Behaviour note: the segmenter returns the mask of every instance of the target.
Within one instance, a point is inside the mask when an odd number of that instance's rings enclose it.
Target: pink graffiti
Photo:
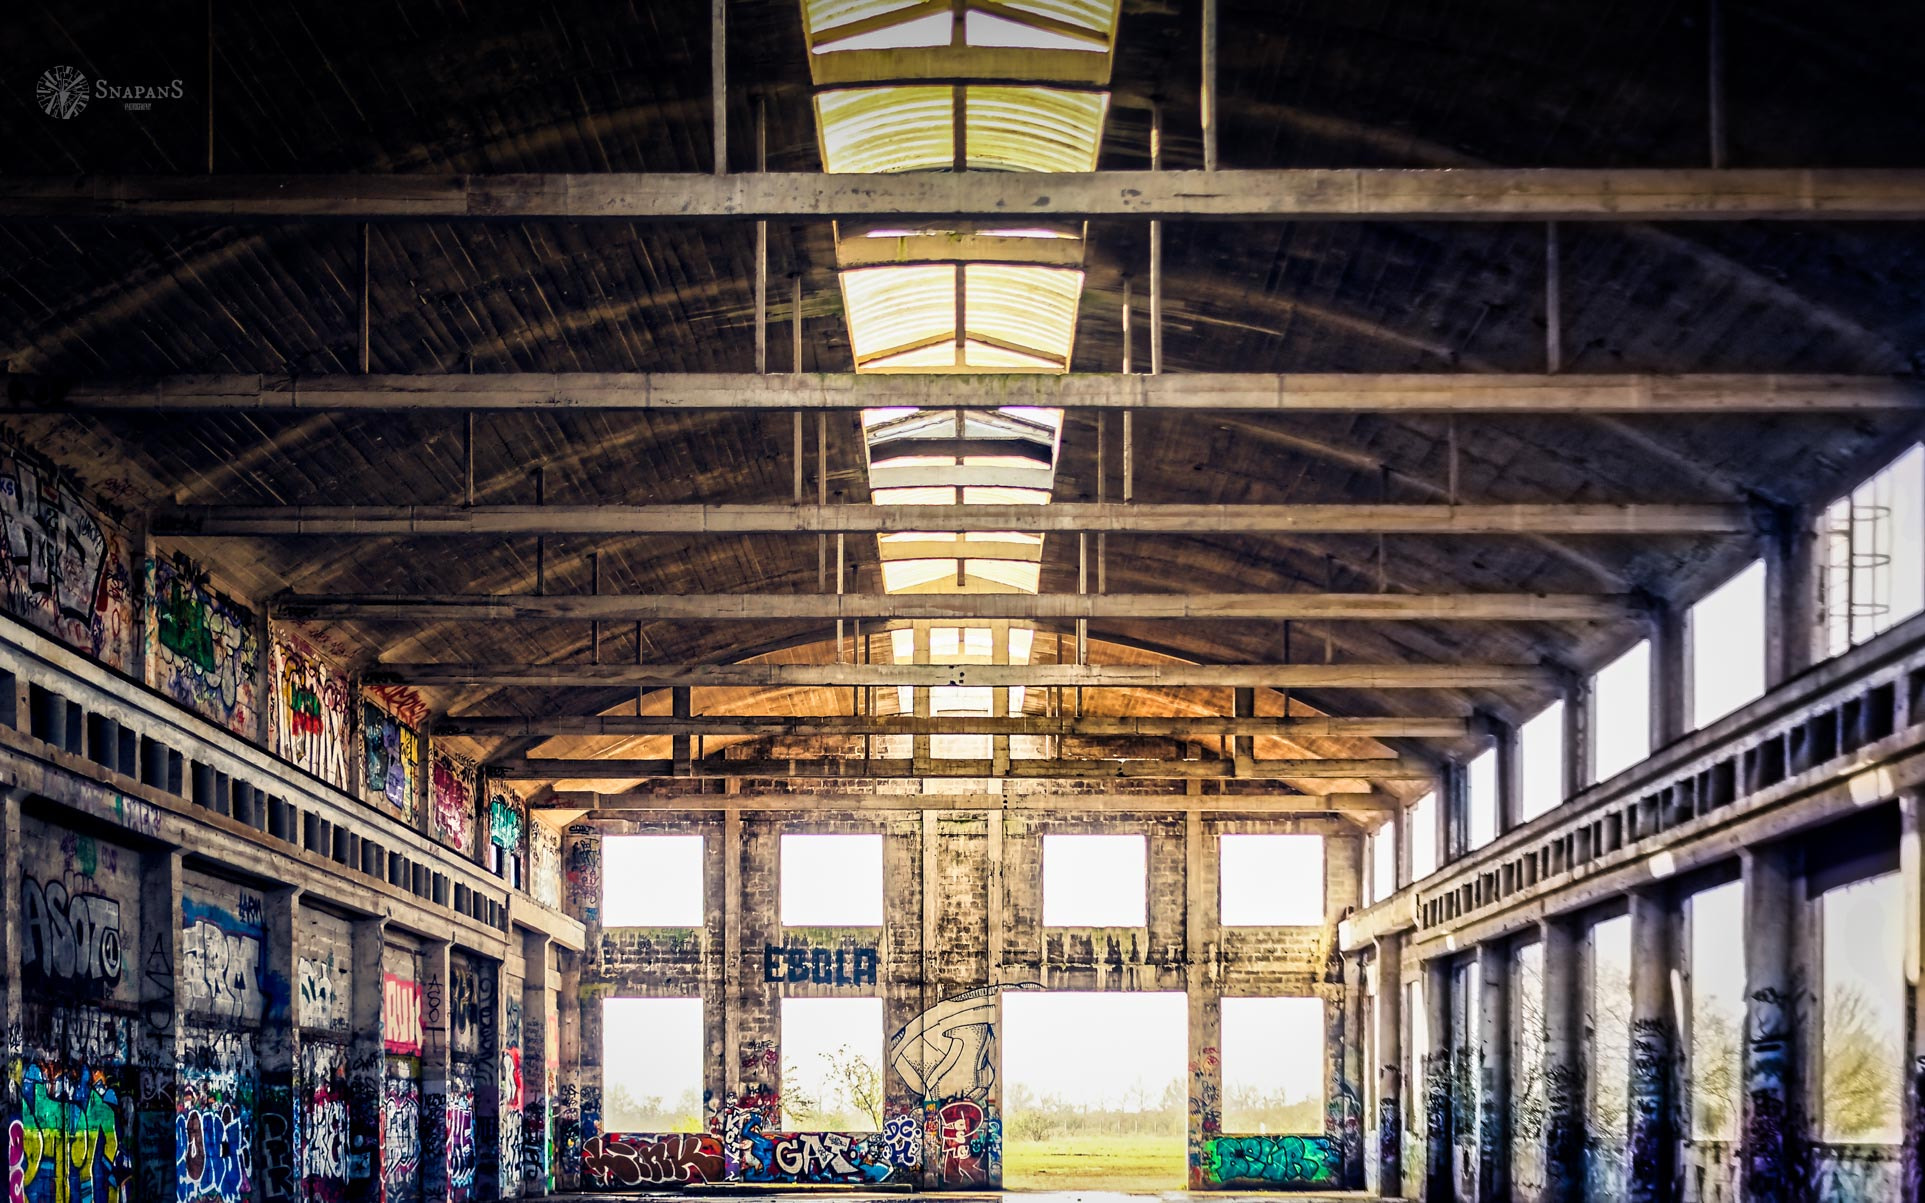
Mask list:
[[[8,1145],[8,1203],[24,1203],[25,1193],[25,1145],[23,1121],[16,1118],[9,1124]]]
[[[384,1048],[390,1052],[413,1055],[419,1054],[423,1044],[422,991],[420,984],[391,974],[383,974],[383,1023]]]

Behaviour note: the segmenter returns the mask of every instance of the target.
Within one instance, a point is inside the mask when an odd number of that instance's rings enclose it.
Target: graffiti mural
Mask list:
[[[330,665],[301,638],[276,627],[270,651],[271,676],[274,694],[271,725],[274,751],[285,760],[339,788],[347,788],[350,745],[350,690],[347,676]]]
[[[45,458],[23,448],[10,435],[0,439],[0,598],[9,614],[119,671],[135,668],[137,640],[133,570],[126,531],[103,509],[85,499],[77,479]]]
[[[400,1076],[393,1072],[404,1067],[390,1063],[389,1074],[383,1081],[382,1112],[382,1131],[383,1149],[382,1172],[384,1198],[390,1203],[417,1197],[420,1189],[421,1151],[420,1132],[421,1098],[419,1083],[412,1076]]]
[[[1001,1124],[991,1104],[959,1099],[935,1106],[935,1129],[938,1135],[939,1171],[944,1185],[992,1185],[1000,1179],[1001,1145]]]
[[[527,828],[529,892],[537,902],[555,909],[561,909],[560,832],[543,821],[537,816],[531,816]]]
[[[451,1075],[446,1103],[445,1120],[446,1177],[449,1203],[465,1203],[473,1197],[478,1159],[473,1076],[466,1067],[457,1067]]]
[[[363,789],[365,796],[410,824],[414,823],[420,766],[420,743],[418,731],[370,700],[362,703]]]
[[[336,966],[334,956],[330,953],[318,961],[303,956],[298,962],[298,1021],[302,1027],[345,1032],[348,1028],[349,1003],[343,988],[349,976],[347,966]]]
[[[240,734],[253,735],[258,709],[257,693],[262,654],[256,613],[211,585],[206,569],[182,554],[170,557],[157,557],[147,562],[148,683],[187,707]]]
[[[476,806],[476,768],[474,764],[441,749],[434,748],[431,755],[430,776],[430,834],[433,839],[468,856],[473,856]]]
[[[588,923],[597,922],[601,893],[600,870],[600,838],[593,826],[575,825],[569,829],[564,869],[569,913]]]
[[[299,1176],[302,1198],[320,1203],[337,1203],[346,1198],[350,1173],[349,1149],[350,1115],[347,1050],[339,1045],[322,1042],[308,1042],[301,1044],[301,1100],[299,1126]]]
[[[726,1181],[721,1140],[710,1134],[633,1135],[608,1133],[587,1142],[582,1151],[582,1173],[589,1184],[601,1188],[708,1184]]]
[[[950,997],[922,1012],[890,1038],[885,1057],[910,1088],[926,1099],[965,1099],[980,1103],[987,1100],[994,1085],[998,1061],[996,1021],[1001,990],[1041,990],[1040,983],[1022,983],[1003,987],[985,987]]]
[[[175,1120],[176,1203],[241,1203],[251,1195],[255,1098],[258,1074],[253,1034],[247,1032],[190,1030],[184,1034]]]
[[[894,1172],[885,1139],[881,1133],[856,1134],[825,1132],[782,1133],[764,1131],[761,1115],[739,1110],[730,1112],[728,1140],[735,1153],[742,1180],[753,1182],[801,1182],[863,1185],[887,1181]]]
[[[420,984],[391,973],[384,973],[382,1023],[385,1050],[390,1053],[417,1055],[422,1051],[424,1033],[423,1024],[422,989]]]
[[[488,782],[487,830],[488,842],[491,849],[491,868],[512,883],[518,883],[524,851],[525,803],[516,791],[498,782]]]
[[[264,938],[259,897],[241,894],[238,914],[216,903],[200,901],[183,893],[181,963],[178,985],[189,1011],[228,1019],[258,1022],[266,1010],[266,998],[262,983]]]
[[[43,883],[28,876],[22,880],[22,912],[23,960],[29,981],[52,988],[60,993],[97,997],[110,994],[121,979],[123,955],[120,903],[104,895],[88,892],[70,893],[67,886],[56,880]]]
[[[81,1065],[73,1067],[29,1059],[18,1066],[19,1118],[9,1124],[9,1199],[29,1203],[69,1203],[74,1200],[91,1200],[95,1203],[130,1203],[133,1193],[134,1099],[124,1087],[125,1069]]]
[[[1337,1184],[1341,1169],[1341,1153],[1328,1137],[1280,1135],[1276,1136],[1218,1136],[1205,1143],[1205,1180],[1212,1184],[1257,1184],[1269,1186],[1324,1186]]]

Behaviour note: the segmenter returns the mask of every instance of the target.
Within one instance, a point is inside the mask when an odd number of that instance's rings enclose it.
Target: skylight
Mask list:
[[[964,0],[964,47],[1109,52],[1117,18],[1117,0]],[[861,50],[949,47],[953,39],[955,6],[951,0],[803,0],[804,25],[814,55]]]
[[[955,165],[956,89],[943,85],[894,85],[820,90],[815,96],[824,169],[830,173],[866,173],[953,169]],[[970,170],[1093,172],[1108,101],[1107,93],[1026,85],[973,85],[961,89],[964,111],[966,165]]]

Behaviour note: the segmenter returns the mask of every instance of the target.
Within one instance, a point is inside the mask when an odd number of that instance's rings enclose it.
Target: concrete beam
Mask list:
[[[434,734],[494,737],[622,736],[667,735],[815,737],[826,736],[963,735],[1084,737],[1156,737],[1182,739],[1224,736],[1302,738],[1456,738],[1466,735],[1468,723],[1462,718],[1338,717],[1273,718],[1122,716],[977,716],[857,715],[692,716],[618,715],[527,717],[452,717],[435,722]]]
[[[879,780],[946,778],[1034,780],[1188,780],[1233,779],[1274,780],[1325,779],[1428,780],[1433,771],[1426,764],[1398,757],[1261,760],[1249,765],[1253,772],[1239,775],[1234,759],[1109,759],[1013,760],[1003,772],[990,760],[909,758],[837,758],[762,760],[694,759],[683,774],[673,759],[512,758],[488,765],[492,778],[520,781],[581,780],[621,780],[651,778],[716,779],[761,778]]]
[[[1091,810],[1154,813],[1179,812],[1285,814],[1382,814],[1396,807],[1396,799],[1372,793],[1295,794],[1129,794],[1073,795],[935,794],[931,795],[810,793],[743,794],[607,793],[559,790],[532,804],[538,809],[587,810],[601,817],[618,817],[623,811],[641,814],[722,812],[901,811],[1038,811]]]
[[[6,408],[15,412],[67,411],[520,410],[564,409],[683,410],[852,410],[905,407],[947,409],[1004,406],[1265,413],[1648,415],[1910,411],[1925,407],[1925,391],[1916,380],[1864,375],[1610,375],[1305,373],[1117,374],[713,374],[541,373],[272,376],[250,375],[180,375],[79,380],[9,375]]]
[[[1135,619],[1371,621],[1618,621],[1642,615],[1641,603],[1629,595],[1490,593],[1462,594],[1329,593],[1239,594],[1007,594],[964,595],[808,594],[571,595],[381,594],[284,595],[273,602],[272,614],[285,619],[332,621],[390,620],[491,622],[518,619],[633,621],[759,621],[861,619]]]
[[[1750,534],[1755,528],[1748,510],[1737,505],[1659,504],[1384,505],[1374,504],[1278,505],[1180,505],[1057,502],[1049,505],[805,505],[761,504],[661,505],[194,506],[155,515],[154,534],[200,537],[578,535],[607,534],[894,533],[931,531],[1097,532],[1143,534],[1256,534],[1617,535],[1626,536]]]
[[[1066,173],[910,173],[867,175],[780,173],[319,174],[200,176],[65,175],[0,179],[0,221],[164,221],[227,224],[304,221],[518,221],[533,220],[694,221],[724,219],[806,220],[947,217],[995,218],[1014,221],[1067,216],[1234,220],[1463,221],[1909,220],[1925,217],[1925,171],[1913,169],[1743,169],[1340,168]]]
[[[571,687],[630,686],[640,688],[711,687],[783,688],[976,686],[1046,688],[1224,688],[1491,689],[1531,688],[1555,685],[1559,679],[1551,669],[1527,665],[1347,664],[1207,665],[1185,664],[1035,664],[1031,665],[805,664],[755,662],[731,664],[653,664],[375,663],[361,674],[369,684]]]

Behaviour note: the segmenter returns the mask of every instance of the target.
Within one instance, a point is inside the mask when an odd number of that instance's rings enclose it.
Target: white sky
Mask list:
[[[1522,764],[1522,817],[1527,821],[1559,805],[1564,799],[1564,763],[1563,746],[1564,702],[1555,701],[1522,725],[1519,735]]]
[[[702,862],[703,837],[696,835],[607,836],[603,842],[603,893],[601,919],[604,926],[702,926],[703,920]]]
[[[1387,823],[1371,836],[1369,841],[1372,859],[1372,903],[1380,901],[1396,891],[1396,851],[1395,828],[1393,824]]]
[[[670,1108],[690,1090],[699,1100],[704,1088],[702,1069],[704,1056],[703,1009],[700,998],[608,998],[604,1000],[603,1031],[604,1079],[609,1088],[622,1084],[637,1101],[657,1096]]]
[[[1219,836],[1220,889],[1220,922],[1225,925],[1317,925],[1324,920],[1324,857],[1322,837],[1314,835],[1237,834]]]
[[[1410,856],[1412,882],[1421,880],[1436,871],[1438,859],[1436,802],[1434,793],[1426,793],[1413,803],[1407,816],[1406,829],[1411,848]]]
[[[1904,979],[1903,920],[1905,894],[1899,872],[1887,872],[1822,894],[1822,972],[1827,1005],[1835,988],[1855,987],[1868,1005],[1866,1020],[1897,1063],[1903,1056]],[[1894,1142],[1900,1139],[1898,1100],[1895,1093],[1888,1098],[1888,1114],[1892,1123],[1882,1137]]]
[[[1290,1099],[1311,1098],[1321,1100],[1324,1094],[1323,1036],[1324,1016],[1322,999],[1305,997],[1225,998],[1221,1000],[1220,1051],[1224,1097],[1227,1101],[1239,1087],[1249,1086],[1266,1093],[1285,1088]]]
[[[780,1043],[783,1066],[782,1094],[788,1094],[792,1086],[800,1086],[805,1094],[820,1101],[824,1111],[859,1111],[831,1081],[826,1057],[845,1047],[865,1058],[870,1065],[879,1069],[883,1066],[883,1004],[881,998],[782,998]],[[798,1125],[785,1122],[784,1126],[794,1131]]]
[[[881,834],[816,834],[784,833],[781,838],[780,890],[781,922],[786,926],[881,926],[883,919],[883,847]]]
[[[1694,1029],[1721,1016],[1734,1036],[1744,1031],[1745,965],[1743,937],[1743,881],[1734,881],[1692,894],[1688,901],[1690,941],[1689,956],[1691,1020]],[[1699,1131],[1701,1118],[1694,1106],[1692,1113],[1693,1135],[1707,1139],[1733,1139],[1737,1133],[1737,1108],[1728,1109],[1722,1130]],[[1707,1073],[1710,1066],[1693,1066],[1693,1073]],[[1701,1056],[1695,1039],[1690,1055]],[[1702,1055],[1711,1053],[1706,1046]]]
[[[1756,561],[1691,607],[1688,618],[1691,640],[1693,725],[1700,728],[1763,694],[1765,687],[1765,571],[1762,561]]]
[[[1468,816],[1468,837],[1470,847],[1475,848],[1491,841],[1497,834],[1499,805],[1496,749],[1484,750],[1467,764]]]
[[[1099,835],[1044,835],[1043,840],[1043,921],[1046,926],[1091,926],[1146,927],[1147,841],[1142,834],[1103,834]]]
[[[1188,1012],[1186,996],[1179,992],[1103,993],[1012,991],[1003,993],[1004,1032],[1003,1047],[1004,1099],[1009,1100],[1018,1086],[1026,1086],[1038,1099],[1054,1095],[1071,1105],[1119,1107],[1136,1086],[1153,1109],[1159,1102],[1166,1084],[1187,1077]]]
[[[1604,781],[1648,756],[1650,749],[1650,643],[1641,642],[1598,672],[1593,679],[1594,739],[1594,779]]]

